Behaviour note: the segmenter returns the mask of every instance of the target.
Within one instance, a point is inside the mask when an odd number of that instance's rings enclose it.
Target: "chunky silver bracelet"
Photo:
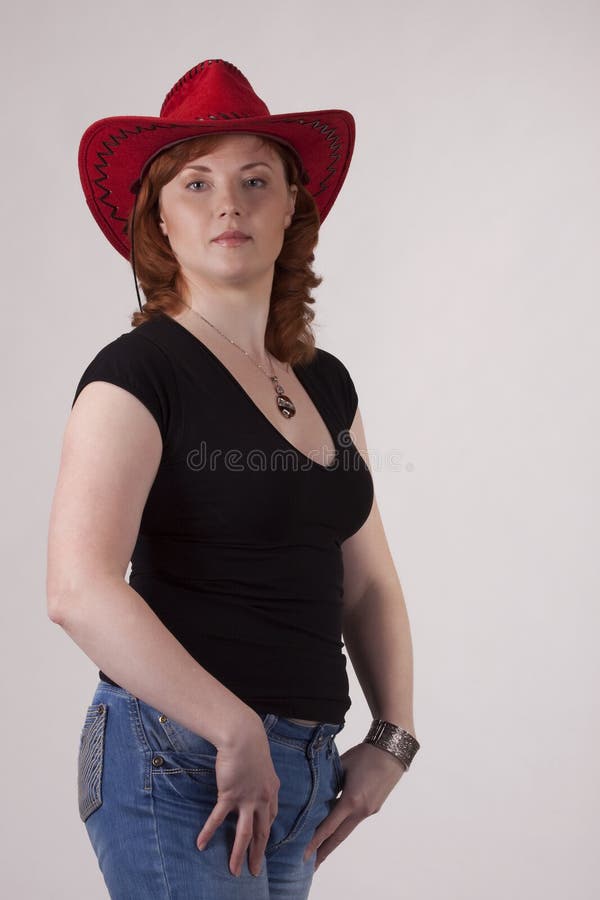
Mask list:
[[[407,731],[392,723],[379,719],[374,719],[370,728],[363,742],[370,743],[389,752],[401,761],[407,771],[420,745],[416,738]]]

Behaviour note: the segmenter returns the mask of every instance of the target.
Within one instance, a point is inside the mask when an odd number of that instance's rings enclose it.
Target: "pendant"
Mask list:
[[[289,418],[293,417],[295,415],[296,411],[295,405],[293,403],[285,394],[279,394],[277,398],[277,405],[284,417]]]
[[[277,406],[284,417],[289,418],[293,417],[296,412],[296,407],[289,397],[284,393],[284,389],[277,381],[275,387],[277,394]]]

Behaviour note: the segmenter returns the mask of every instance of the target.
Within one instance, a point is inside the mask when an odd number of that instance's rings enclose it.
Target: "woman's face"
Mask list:
[[[192,283],[249,285],[272,279],[275,262],[283,246],[284,232],[292,220],[297,188],[287,184],[283,162],[277,153],[253,135],[227,135],[217,150],[187,162],[174,178],[161,189],[159,197],[160,228],[167,237],[183,273]],[[236,244],[215,241],[224,231],[242,231],[249,239]]]

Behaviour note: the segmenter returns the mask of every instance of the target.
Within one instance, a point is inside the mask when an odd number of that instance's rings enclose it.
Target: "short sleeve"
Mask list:
[[[351,428],[358,406],[358,395],[352,378],[348,370],[344,364],[340,362],[342,374],[344,394],[346,409],[347,428]]]
[[[339,358],[329,351],[320,348],[319,353],[322,361],[324,377],[328,386],[332,403],[340,412],[344,428],[350,429],[358,407],[358,396],[354,382],[347,368]]]
[[[114,384],[126,390],[142,402],[153,416],[159,427],[164,446],[168,442],[171,432],[177,386],[169,358],[164,351],[150,340],[130,332],[122,335],[101,349],[86,368],[77,386],[71,409],[84,387],[93,381],[102,381]]]

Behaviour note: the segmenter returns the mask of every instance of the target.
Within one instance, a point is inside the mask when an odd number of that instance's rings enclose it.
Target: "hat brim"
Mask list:
[[[94,218],[114,248],[129,261],[130,257],[130,243],[124,229],[135,198],[132,187],[142,176],[151,160],[163,150],[179,142],[208,134],[235,133],[261,134],[289,145],[300,158],[304,166],[306,188],[314,197],[322,223],[329,212],[344,183],[354,148],[355,136],[355,122],[351,113],[345,110],[329,110],[229,119],[206,119],[187,122],[172,121],[163,117],[114,116],[98,120],[88,127],[81,138],[78,156],[79,173],[87,204]]]

